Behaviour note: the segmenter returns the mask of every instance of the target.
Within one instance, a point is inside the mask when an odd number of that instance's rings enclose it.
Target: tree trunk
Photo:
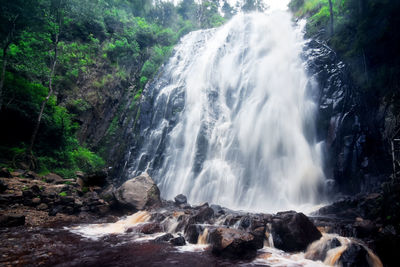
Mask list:
[[[33,148],[37,135],[42,117],[43,115],[44,109],[50,97],[52,96],[53,92],[53,84],[52,84],[55,71],[56,63],[57,65],[58,50],[59,34],[56,34],[54,51],[55,52],[51,68],[49,79],[49,89],[48,94],[44,100],[43,100],[39,114],[36,123],[33,133],[31,137],[30,145],[28,151],[29,154],[27,155],[31,157],[31,167],[33,167]]]
[[[334,18],[333,9],[332,0],[329,0],[330,17],[330,35],[332,36],[334,33]]]
[[[0,110],[2,109],[3,97],[3,90],[5,78],[5,74],[7,65],[7,55],[9,46],[13,43],[14,35],[16,24],[17,18],[18,20],[19,15],[16,15],[14,19],[13,20],[11,30],[10,30],[6,39],[6,43],[4,47],[3,48],[3,61],[1,73],[0,84]]]
[[[1,74],[0,87],[0,110],[2,109],[3,97],[3,88],[5,79],[5,75],[7,63],[7,53],[9,45],[8,43],[3,49],[3,61]]]

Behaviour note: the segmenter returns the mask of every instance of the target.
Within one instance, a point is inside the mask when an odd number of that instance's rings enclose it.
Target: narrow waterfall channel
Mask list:
[[[316,106],[306,89],[308,81],[300,55],[303,41],[301,29],[295,27],[288,12],[276,11],[267,13],[239,14],[228,23],[220,28],[191,32],[183,38],[159,76],[144,92],[140,118],[142,143],[140,151],[131,161],[131,177],[146,171],[157,181],[163,198],[170,199],[180,193],[187,195],[190,203],[210,202],[237,209],[264,211],[274,211],[288,209],[299,209],[303,205],[315,203],[318,199],[324,177],[321,166],[321,155],[314,137],[314,118]]]

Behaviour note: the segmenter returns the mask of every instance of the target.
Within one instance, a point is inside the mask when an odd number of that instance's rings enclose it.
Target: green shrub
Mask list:
[[[100,157],[94,153],[87,149],[82,147],[79,147],[79,148],[71,152],[70,153],[73,161],[75,165],[76,166],[81,170],[85,172],[90,172],[95,171],[100,169],[105,165],[105,161]]]

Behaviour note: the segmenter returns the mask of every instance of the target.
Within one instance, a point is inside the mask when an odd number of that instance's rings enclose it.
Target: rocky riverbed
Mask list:
[[[206,203],[199,205],[190,205],[183,194],[170,201],[160,199],[158,188],[149,176],[145,174],[128,181],[118,188],[107,184],[105,174],[87,175],[77,173],[77,179],[66,180],[54,174],[40,176],[33,172],[25,171],[9,172],[3,168],[0,180],[0,237],[2,241],[0,248],[0,264],[6,266],[92,266],[96,265],[109,266],[199,266],[212,265],[216,266],[243,265],[292,266],[323,266],[329,265],[356,266],[382,266],[381,260],[374,254],[374,250],[387,266],[394,266],[392,251],[398,240],[395,224],[397,217],[387,222],[382,220],[384,203],[395,200],[391,193],[384,192],[342,200],[320,210],[310,217],[294,211],[280,212],[276,214],[252,213],[237,211]]]

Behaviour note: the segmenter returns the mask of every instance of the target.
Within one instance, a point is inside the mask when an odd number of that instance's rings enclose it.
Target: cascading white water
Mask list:
[[[324,178],[321,166],[321,156],[313,135],[316,106],[306,89],[308,80],[300,55],[303,41],[301,31],[294,26],[289,13],[281,11],[267,13],[240,14],[220,28],[193,32],[185,36],[175,50],[174,54],[162,71],[162,75],[167,82],[156,82],[143,93],[145,99],[152,95],[154,112],[151,116],[152,125],[144,131],[147,135],[140,155],[136,161],[144,165],[159,185],[162,196],[169,199],[180,193],[186,194],[191,203],[210,202],[237,209],[256,210],[269,212],[286,209],[298,209],[302,205],[315,203]],[[177,95],[181,95],[184,103],[180,109],[168,106]],[[130,172],[137,173],[140,169],[136,163]],[[170,114],[178,114],[177,119],[172,120],[165,114]],[[157,168],[151,168],[156,160],[159,164]],[[156,146],[159,157],[155,156]]]

